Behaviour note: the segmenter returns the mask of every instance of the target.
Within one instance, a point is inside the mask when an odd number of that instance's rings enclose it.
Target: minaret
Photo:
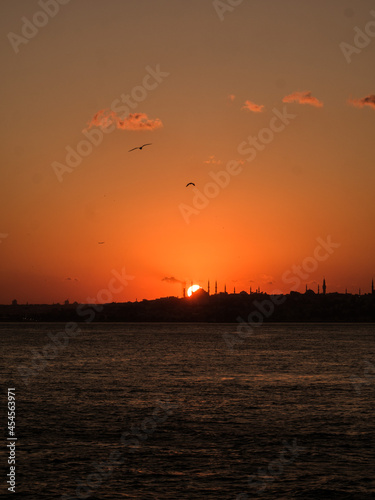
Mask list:
[[[234,288],[234,292],[232,293],[236,294],[235,287]]]
[[[305,290],[305,294],[308,290],[307,285],[306,283]]]
[[[326,285],[325,278],[323,278],[323,288],[322,286],[323,290],[323,295],[327,294],[326,293]]]
[[[208,286],[207,287],[208,295],[210,295],[210,282],[208,279]]]
[[[226,293],[226,283],[224,286],[224,293]]]
[[[217,281],[215,281],[215,296],[217,293]]]
[[[374,294],[374,281],[372,278],[372,282],[371,293]]]
[[[186,296],[186,290],[184,286],[183,291],[183,298],[187,297]]]

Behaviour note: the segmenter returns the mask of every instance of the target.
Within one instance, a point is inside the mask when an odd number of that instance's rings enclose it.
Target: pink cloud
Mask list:
[[[286,103],[296,102],[300,104],[308,104],[312,106],[319,107],[323,107],[323,102],[318,100],[316,97],[313,97],[310,91],[306,91],[300,92],[296,91],[289,95],[284,97],[282,101]]]
[[[356,107],[363,108],[364,106],[368,106],[375,110],[375,94],[371,94],[361,99],[350,99],[349,98],[348,103]]]
[[[248,100],[246,100],[244,106],[240,109],[245,109],[249,111],[258,113],[263,111],[264,105],[258,105]]]
[[[120,118],[115,112],[108,109],[103,109],[96,113],[89,124],[88,128],[95,127],[107,127],[114,123],[117,129],[126,130],[131,130],[135,131],[140,130],[152,130],[163,127],[163,125],[160,119],[149,119],[146,113],[131,113],[124,118]]]

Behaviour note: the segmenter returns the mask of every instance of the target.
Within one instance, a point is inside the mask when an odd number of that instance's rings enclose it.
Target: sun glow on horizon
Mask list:
[[[187,293],[187,294],[189,298],[192,294],[193,293],[197,291],[197,290],[201,288],[199,285],[193,285],[188,288]]]

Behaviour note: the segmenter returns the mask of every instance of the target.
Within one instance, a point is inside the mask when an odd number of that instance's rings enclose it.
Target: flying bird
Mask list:
[[[104,244],[105,242],[103,240],[102,242],[98,242],[98,244]]]
[[[143,146],[132,148],[132,149],[127,152],[129,152],[133,151],[137,149],[142,150],[142,148],[148,145],[150,145],[153,143],[149,143],[145,144],[141,145]]]
[[[186,186],[187,187],[190,185],[196,186],[195,185],[193,182],[189,182]]]

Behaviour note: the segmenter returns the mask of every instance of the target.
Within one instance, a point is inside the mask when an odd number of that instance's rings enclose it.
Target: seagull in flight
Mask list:
[[[187,187],[190,185],[196,186],[195,185],[193,182],[189,182],[186,186]]]
[[[99,244],[104,244],[106,242],[102,241],[100,242],[97,243]]]
[[[129,152],[133,151],[137,149],[142,150],[143,147],[147,146],[152,144],[153,143],[149,143],[145,144],[141,145],[143,146],[132,148],[132,149],[127,152]]]

